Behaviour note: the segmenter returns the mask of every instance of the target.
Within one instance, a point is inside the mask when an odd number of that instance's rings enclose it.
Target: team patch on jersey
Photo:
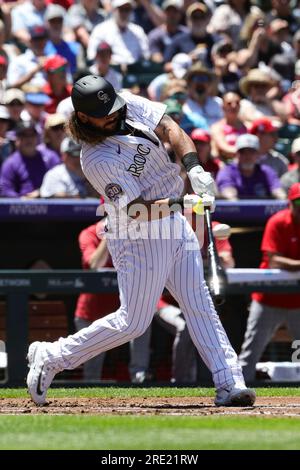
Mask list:
[[[105,193],[108,198],[113,201],[115,201],[123,194],[123,190],[121,186],[119,184],[113,183],[109,183],[105,188]]]

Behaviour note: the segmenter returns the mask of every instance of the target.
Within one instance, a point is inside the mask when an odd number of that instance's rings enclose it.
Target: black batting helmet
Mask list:
[[[96,75],[88,75],[75,82],[72,91],[71,97],[74,109],[77,111],[83,112],[89,116],[99,118],[110,115],[124,107],[126,103],[122,97],[118,95],[112,85],[108,81],[101,77]]]

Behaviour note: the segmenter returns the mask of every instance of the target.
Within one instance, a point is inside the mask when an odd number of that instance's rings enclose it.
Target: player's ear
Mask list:
[[[83,123],[87,123],[88,121],[88,116],[84,113],[80,111],[78,111],[77,114],[78,117]]]

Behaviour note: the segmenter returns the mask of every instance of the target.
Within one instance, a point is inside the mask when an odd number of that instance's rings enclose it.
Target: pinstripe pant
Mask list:
[[[244,382],[236,354],[231,346],[216,312],[203,276],[203,265],[198,241],[190,225],[181,214],[177,213],[172,217],[167,217],[159,221],[153,221],[147,224],[147,230],[151,229],[152,239],[116,240],[108,239],[108,245],[118,277],[120,297],[120,308],[115,312],[95,321],[88,327],[66,338],[60,338],[56,343],[46,343],[47,360],[61,369],[73,369],[102,352],[109,350],[143,334],[151,323],[159,299],[165,286],[177,301],[186,321],[190,335],[201,357],[212,373],[216,388],[234,385],[241,386]]]

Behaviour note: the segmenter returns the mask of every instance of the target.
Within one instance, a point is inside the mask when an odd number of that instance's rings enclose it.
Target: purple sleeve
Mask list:
[[[281,188],[281,185],[280,180],[274,169],[270,167],[267,165],[261,165],[261,167],[264,172],[265,173],[269,188],[270,192],[271,192],[275,189]]]
[[[229,165],[227,165],[218,172],[217,176],[216,181],[219,191],[222,191],[224,188],[229,187],[236,187],[236,185],[233,176],[232,170]]]
[[[0,193],[2,197],[19,197],[19,193],[15,189],[17,185],[16,176],[17,176],[15,172],[12,164],[8,158],[3,164],[1,169],[0,178]]]

